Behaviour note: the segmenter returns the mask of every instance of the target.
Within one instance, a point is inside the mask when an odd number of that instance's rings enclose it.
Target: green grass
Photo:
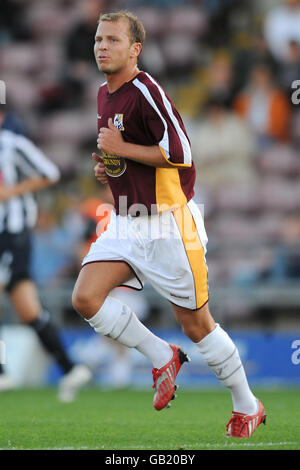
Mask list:
[[[152,392],[131,390],[113,391],[104,391],[92,388],[81,391],[75,403],[64,404],[57,402],[55,389],[27,389],[1,393],[0,398],[0,449],[54,450],[59,449],[152,450],[193,450],[204,449],[219,450],[223,449],[264,450],[300,449],[300,413],[299,398],[300,390],[283,389],[270,391],[262,390],[253,390],[264,404],[267,414],[267,426],[261,425],[250,439],[239,440],[224,437],[225,425],[231,415],[231,399],[228,392],[221,390],[208,391],[198,390],[191,391],[182,389],[178,390],[178,397],[172,404],[171,408],[157,412],[152,407]]]

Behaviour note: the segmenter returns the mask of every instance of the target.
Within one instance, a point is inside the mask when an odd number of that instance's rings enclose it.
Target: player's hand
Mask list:
[[[108,123],[108,128],[100,128],[100,131],[98,135],[97,143],[97,147],[102,150],[112,155],[122,156],[122,150],[124,145],[124,141],[121,132],[115,127],[113,123],[112,118],[109,118]]]
[[[97,180],[103,184],[107,184],[108,182],[107,174],[106,173],[105,169],[105,165],[102,158],[97,154],[96,153],[92,153],[93,160],[94,159],[97,163],[97,164],[94,168],[95,175]]]

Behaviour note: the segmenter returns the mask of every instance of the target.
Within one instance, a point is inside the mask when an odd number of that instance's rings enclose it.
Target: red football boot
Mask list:
[[[153,400],[153,405],[156,410],[160,410],[166,407],[170,407],[170,403],[169,403],[172,399],[176,398],[175,391],[177,388],[175,381],[177,375],[181,367],[184,362],[189,362],[190,358],[177,346],[173,345],[169,345],[173,351],[173,355],[170,361],[166,365],[159,369],[154,368],[152,371],[154,384],[155,392]]]
[[[236,412],[233,411],[232,416],[228,423],[226,427],[226,437],[245,438],[249,438],[254,432],[261,423],[266,424],[266,415],[265,410],[263,406],[258,399],[257,401],[259,408],[257,413],[252,415],[245,414]]]

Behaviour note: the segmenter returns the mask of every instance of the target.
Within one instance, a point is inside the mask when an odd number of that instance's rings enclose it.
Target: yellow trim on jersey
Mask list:
[[[157,209],[159,213],[165,210],[171,210],[172,208],[179,207],[187,203],[187,199],[182,189],[179,176],[178,169],[174,168],[169,169],[167,168],[156,168],[156,199]]]
[[[178,163],[174,163],[170,161],[167,157],[163,148],[159,146],[159,148],[165,160],[172,166],[179,167],[183,167],[188,168],[192,166],[192,162],[191,164]]]
[[[204,249],[199,236],[194,219],[188,206],[186,205],[172,211],[181,235],[194,280],[196,304],[197,309],[203,306],[207,302],[209,297],[207,273],[207,267],[206,265]]]

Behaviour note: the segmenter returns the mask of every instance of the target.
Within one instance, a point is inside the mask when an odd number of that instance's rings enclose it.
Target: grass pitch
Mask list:
[[[158,412],[153,409],[152,404],[153,393],[149,391],[126,390],[112,391],[91,388],[82,391],[75,402],[63,404],[58,402],[56,396],[56,389],[24,389],[0,394],[0,450],[168,450],[300,450],[300,422],[299,389],[261,390],[253,390],[265,406],[267,417],[267,426],[261,425],[250,439],[225,438],[225,426],[231,415],[232,406],[230,394],[226,391],[220,390],[208,391],[179,389],[177,398],[172,404],[171,408]]]

